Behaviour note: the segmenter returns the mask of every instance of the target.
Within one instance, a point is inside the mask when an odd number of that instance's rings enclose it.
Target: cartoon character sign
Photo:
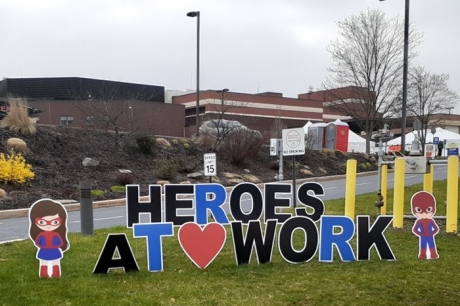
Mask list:
[[[417,219],[412,229],[412,232],[419,237],[419,253],[418,257],[421,259],[435,259],[439,258],[434,237],[439,231],[439,228],[433,218],[436,212],[436,201],[434,197],[430,192],[421,191],[416,193],[412,196],[411,203],[412,213]]]
[[[29,214],[29,236],[38,249],[36,257],[40,261],[39,278],[59,278],[61,275],[61,270],[60,261],[63,256],[63,252],[67,251],[70,246],[67,236],[67,212],[61,203],[48,199],[41,199],[36,202],[30,207]]]

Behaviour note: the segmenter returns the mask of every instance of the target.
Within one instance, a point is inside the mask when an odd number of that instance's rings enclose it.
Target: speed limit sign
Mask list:
[[[214,153],[205,153],[204,156],[204,175],[207,176],[215,176],[217,175],[216,160],[216,154]]]

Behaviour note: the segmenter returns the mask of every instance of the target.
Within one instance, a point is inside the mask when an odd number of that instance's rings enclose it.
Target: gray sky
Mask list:
[[[327,45],[338,37],[337,21],[371,8],[382,9],[390,18],[399,15],[403,21],[405,0],[271,0],[76,0],[0,0],[0,76],[12,78],[25,77],[84,77],[163,86],[167,89],[196,89],[196,18],[187,17],[186,12],[199,10],[201,14],[200,47],[200,90],[228,88],[232,91],[251,93],[267,91],[281,92],[289,98],[307,92],[310,85],[317,89],[326,78],[326,68],[332,65],[330,55],[326,50]],[[424,34],[419,57],[413,62],[434,73],[449,73],[449,87],[460,95],[460,44],[458,40],[460,0],[411,0],[410,18]],[[460,114],[460,105],[453,111]]]

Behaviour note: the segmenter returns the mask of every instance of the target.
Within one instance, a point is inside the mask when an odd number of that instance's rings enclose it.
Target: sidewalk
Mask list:
[[[5,219],[23,217],[28,217],[29,208],[20,209],[6,210],[0,211],[0,219]],[[126,199],[122,197],[121,199],[117,199],[98,201],[93,202],[93,209],[106,207],[119,206],[126,205]],[[334,175],[336,176],[315,177],[303,179],[296,179],[296,184],[297,186],[305,182],[319,182],[336,180],[345,179],[347,175]],[[80,203],[76,202],[78,203],[64,204],[65,207],[68,212],[73,211],[80,211]],[[357,177],[376,175],[378,171],[371,171],[365,172],[357,173]],[[275,182],[277,183],[292,184],[292,180],[287,180],[285,181]],[[263,189],[266,183],[256,184],[261,189]],[[232,186],[226,187],[227,193],[234,187]],[[141,196],[141,200],[147,200],[149,196]],[[390,168],[387,172],[393,172]]]

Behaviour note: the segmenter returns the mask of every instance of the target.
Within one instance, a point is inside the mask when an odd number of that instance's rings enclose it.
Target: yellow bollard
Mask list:
[[[425,174],[424,173],[423,190],[424,191],[432,193],[433,193],[433,185],[434,169],[434,165],[432,164],[428,166],[430,166],[430,172]]]
[[[393,228],[403,228],[404,208],[404,199],[405,177],[405,158],[398,158],[395,160],[394,183],[394,189],[393,212],[394,217],[393,222]]]
[[[459,160],[458,156],[449,156],[448,159],[447,182],[447,196],[446,219],[446,233],[457,233],[458,213],[458,170]]]
[[[356,189],[356,175],[357,161],[353,159],[349,159],[351,160],[347,160],[346,178],[345,203],[345,215],[349,217],[354,221],[355,215],[355,211]]]
[[[385,205],[380,208],[380,214],[382,215],[386,215],[387,205],[388,205],[387,192],[387,180],[388,166],[386,165],[382,165],[381,170],[381,194],[383,198],[384,204]]]

